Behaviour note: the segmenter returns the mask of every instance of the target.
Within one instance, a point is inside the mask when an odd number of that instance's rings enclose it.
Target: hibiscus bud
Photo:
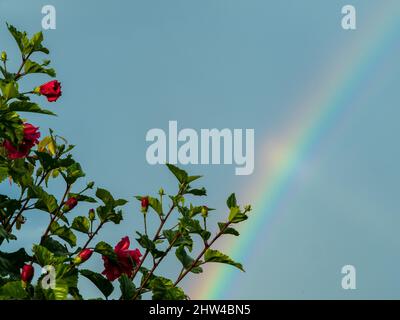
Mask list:
[[[141,209],[143,213],[146,213],[148,211],[149,203],[149,198],[148,196],[141,198]]]
[[[32,279],[34,275],[34,270],[33,266],[29,264],[25,264],[22,268],[21,275],[21,279],[24,284],[29,283]]]
[[[3,62],[7,61],[7,55],[5,51],[2,51],[1,56],[1,61],[3,61]]]
[[[87,186],[88,189],[92,189],[93,188],[95,183],[92,181],[88,183]]]
[[[208,217],[208,208],[207,206],[203,206],[201,210],[201,216],[205,218]]]
[[[164,196],[165,194],[164,189],[162,188],[159,189],[159,194],[160,196]]]
[[[84,249],[79,253],[77,257],[75,257],[74,261],[73,261],[75,265],[77,265],[83,263],[89,259],[93,253],[93,250],[91,249]]]
[[[46,83],[37,88],[35,88],[34,92],[46,96],[49,102],[53,102],[57,100],[62,94],[61,87],[61,83],[56,80],[52,80],[52,81]]]
[[[72,197],[68,199],[65,203],[63,208],[64,212],[66,212],[72,210],[78,203],[77,199],[74,197]]]
[[[252,211],[252,206],[250,205],[246,205],[244,208],[245,212],[249,212]]]
[[[90,209],[89,212],[89,219],[90,221],[94,221],[95,219],[95,211],[94,209]]]

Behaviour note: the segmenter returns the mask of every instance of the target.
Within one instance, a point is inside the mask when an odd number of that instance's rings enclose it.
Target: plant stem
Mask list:
[[[146,276],[146,277],[143,281],[140,287],[136,292],[133,298],[134,301],[141,293],[141,292],[153,274],[156,269],[163,260],[168,254],[169,252],[173,247],[175,243],[179,238],[182,235],[179,233],[177,233],[173,240],[171,242],[169,246],[162,256],[159,259],[153,266],[152,268]]]
[[[144,227],[146,237],[148,235],[147,228],[147,215],[145,212],[143,215],[144,223]]]
[[[157,230],[155,235],[153,239],[153,242],[157,240],[158,239],[163,228],[166,222],[175,208],[177,206],[173,203],[167,214],[164,219],[161,219],[161,222],[159,227]],[[131,278],[133,280],[137,274],[147,257],[149,253],[149,251],[147,248],[143,257],[134,271]],[[183,191],[185,186],[182,186],[179,191],[177,195],[178,196],[182,195]]]
[[[26,62],[29,58],[33,52],[33,48],[28,54],[25,58],[25,56],[22,56],[22,62],[16,74],[15,79],[16,80],[17,80],[22,76],[24,75],[22,74],[21,73],[21,72]]]
[[[97,234],[101,228],[102,228],[105,223],[106,222],[101,222],[94,232],[89,236],[89,238],[82,248],[82,250],[86,249],[87,248],[89,244],[92,240]]]
[[[41,243],[43,242],[48,235],[50,231],[52,224],[60,219],[62,215],[63,214],[59,215],[62,207],[64,204],[66,198],[71,189],[71,185],[67,184],[67,185],[66,189],[62,198],[59,206],[56,211],[51,218],[50,222],[46,230],[41,238]]]
[[[186,271],[180,274],[174,284],[174,287],[178,285],[183,278],[195,267],[199,265],[198,264],[200,260],[208,249],[214,244],[217,239],[219,239],[232,222],[226,222],[224,226],[217,234],[212,240],[212,241],[208,243],[204,243],[206,244],[201,252]]]
[[[11,232],[13,227],[18,219],[22,214],[25,210],[31,198],[27,197],[24,201],[24,203],[22,207],[15,217],[7,230],[7,232]],[[43,182],[48,173],[47,173],[43,175],[37,186],[40,186]],[[10,217],[6,223],[7,224],[9,224],[12,218],[11,215]]]

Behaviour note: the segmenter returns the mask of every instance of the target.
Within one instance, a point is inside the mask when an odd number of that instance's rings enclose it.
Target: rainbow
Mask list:
[[[270,136],[267,144],[259,147],[264,153],[258,157],[258,163],[264,163],[256,170],[263,170],[262,175],[258,171],[259,180],[250,187],[251,199],[258,199],[253,205],[254,209],[249,220],[245,224],[241,230],[241,238],[237,239],[233,237],[218,244],[220,248],[235,259],[244,262],[256,254],[253,248],[260,234],[278,212],[279,208],[287,199],[293,179],[299,171],[305,165],[306,159],[315,154],[315,148],[323,142],[332,129],[339,125],[355,96],[360,96],[364,92],[368,91],[368,79],[373,76],[376,68],[390,50],[400,34],[400,6],[395,1],[382,4],[375,4],[370,7],[372,13],[370,19],[363,24],[363,28],[368,28],[367,32],[363,31],[356,37],[352,47],[343,48],[342,56],[335,55],[332,60],[328,60],[330,65],[312,82],[320,84],[299,100],[302,112],[301,118],[292,119],[284,130],[283,136],[272,142]],[[224,297],[224,293],[231,289],[230,285],[233,281],[233,272],[217,265],[207,269],[207,274],[199,280],[192,280],[188,292],[193,299],[220,299]]]

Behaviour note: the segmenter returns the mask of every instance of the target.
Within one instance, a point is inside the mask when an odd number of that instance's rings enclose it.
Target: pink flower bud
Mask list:
[[[21,279],[22,281],[27,283],[31,281],[34,275],[34,270],[33,266],[29,264],[25,264],[22,268],[21,275]]]
[[[78,203],[77,199],[74,197],[69,198],[65,203],[64,208],[65,212],[66,211],[72,210]]]
[[[78,256],[81,258],[81,262],[85,262],[86,261],[90,258],[93,253],[93,250],[91,249],[85,249],[81,251]]]
[[[82,250],[74,260],[74,263],[77,265],[83,263],[89,259],[93,253],[93,250],[91,249],[87,249],[87,248],[83,250]]]
[[[143,212],[147,212],[149,205],[149,198],[147,195],[145,198],[144,196],[141,200],[141,204],[142,210]]]

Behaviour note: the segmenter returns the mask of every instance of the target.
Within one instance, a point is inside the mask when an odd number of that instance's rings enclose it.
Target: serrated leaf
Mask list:
[[[227,205],[229,209],[237,207],[237,203],[236,196],[233,192],[228,198],[227,201]]]
[[[229,227],[226,228],[226,223],[220,222],[218,224],[220,231],[224,230],[223,234],[229,234],[233,235],[238,236],[240,235],[238,231],[236,229]]]
[[[228,256],[224,254],[217,250],[209,249],[205,252],[204,257],[204,259],[206,263],[213,262],[227,264],[234,266],[242,271],[244,271],[243,267],[241,264],[234,261]]]
[[[110,281],[108,281],[105,277],[98,273],[91,271],[92,270],[82,269],[84,270],[80,270],[80,273],[91,281],[102,293],[106,298],[111,295],[112,291],[113,292],[114,288]]]
[[[191,189],[185,192],[188,194],[191,194],[197,196],[206,196],[207,194],[207,192],[205,188],[200,188],[202,189]]]
[[[185,269],[189,269],[192,265],[194,261],[194,259],[192,258],[187,254],[185,249],[184,246],[179,246],[176,250],[176,252],[175,253],[178,259],[182,264]],[[200,262],[198,265],[194,266],[191,270],[192,273],[200,273],[203,271],[201,267],[200,266]]]
[[[102,241],[98,243],[95,248],[94,251],[109,258],[114,261],[118,260],[117,259],[117,256],[113,249],[110,245],[103,241]]]
[[[97,197],[101,200],[102,200],[105,205],[109,205],[110,203],[111,207],[114,203],[114,199],[110,192],[108,190],[100,188],[99,187],[96,191],[96,197]]]
[[[26,101],[15,101],[11,103],[10,102],[9,108],[11,111],[18,112],[25,112],[50,115],[54,115],[56,114],[48,110],[43,109],[37,104],[32,102]]]
[[[232,207],[230,212],[228,220],[232,223],[239,223],[248,219],[248,216],[242,212],[241,212],[239,207]]]
[[[0,299],[6,299],[19,300],[26,299],[28,298],[28,294],[24,288],[22,286],[21,281],[11,281],[0,287]]]
[[[187,172],[181,169],[174,165],[170,164],[166,164],[168,168],[174,175],[177,178],[180,183],[186,183],[188,180],[188,176]]]
[[[58,223],[54,222],[51,225],[50,230],[52,235],[55,235],[59,237],[63,240],[67,242],[73,248],[76,244],[76,240],[77,240],[76,236],[72,231],[71,229],[65,226],[60,226]]]
[[[118,279],[120,284],[121,296],[122,300],[130,300],[134,297],[135,291],[135,286],[131,279],[125,274],[122,274],[120,278]]]
[[[42,289],[44,295],[46,300],[66,300],[70,291],[77,288],[78,277],[78,273],[77,269],[69,265],[61,264],[55,265],[55,277],[56,275],[55,284],[55,289]]]
[[[173,282],[171,280],[161,277],[157,277],[151,281],[150,284],[153,294],[152,299],[155,300],[185,300],[186,296],[184,292],[181,288],[173,286]]]
[[[20,272],[20,268],[25,264],[25,262],[29,261],[30,257],[26,253],[25,249],[22,248],[17,251],[9,253],[1,252],[0,250],[0,276],[8,276],[12,275],[15,276],[19,276]]]
[[[90,226],[90,222],[88,218],[83,216],[79,216],[74,218],[73,222],[71,227],[75,230],[87,234],[89,233]]]

